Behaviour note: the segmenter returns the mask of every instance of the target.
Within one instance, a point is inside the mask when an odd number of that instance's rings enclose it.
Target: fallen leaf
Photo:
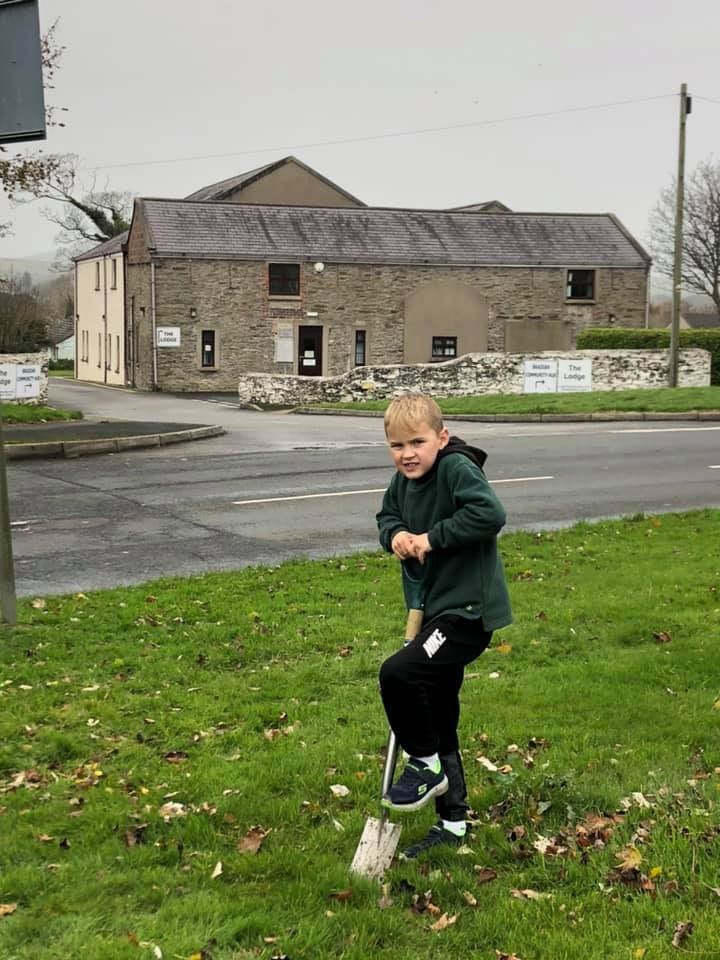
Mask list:
[[[213,870],[211,875],[211,879],[215,879],[222,875],[223,869],[222,862],[218,861]]]
[[[148,823],[142,823],[133,826],[124,833],[123,840],[126,847],[131,848],[145,841],[145,831],[148,827]]]
[[[495,764],[485,756],[480,755],[476,757],[477,762],[481,764],[484,768],[491,772],[497,772],[498,768],[496,764]]]
[[[512,650],[512,645],[506,642],[504,642],[499,644],[494,648],[496,652],[505,655],[509,654]]]
[[[41,598],[35,598],[32,602],[32,607],[36,609],[44,609],[46,606],[46,601]]]
[[[510,893],[513,898],[521,900],[532,900],[536,901],[551,898],[553,894],[539,892],[532,889],[511,889]]]
[[[328,895],[328,899],[338,902],[346,902],[350,900],[352,896],[352,889],[348,888],[339,891],[333,892]]]
[[[468,905],[472,907],[476,907],[478,903],[477,899],[473,895],[473,894],[468,891],[463,891],[462,895],[465,901]]]
[[[53,842],[55,838],[52,835],[42,834],[37,837],[39,841],[44,843]]]
[[[450,916],[445,912],[435,923],[431,925],[430,929],[435,932],[440,932],[453,925],[457,922],[458,915]]]
[[[170,763],[181,763],[188,759],[188,754],[183,751],[170,751],[164,755],[165,760]]]
[[[495,952],[497,960],[521,960],[521,958],[514,953],[510,954],[500,951],[496,949]]]
[[[351,793],[348,787],[342,784],[334,784],[330,786],[330,790],[335,798],[342,798],[347,796]]]
[[[271,831],[271,829],[266,829],[259,825],[251,827],[243,838],[237,843],[237,851],[240,853],[246,853],[257,854],[261,847],[265,839]]]
[[[494,869],[486,867],[481,867],[477,865],[475,867],[476,877],[478,884],[488,883],[497,879],[497,873]]]
[[[378,907],[382,910],[387,909],[393,905],[394,901],[390,894],[391,890],[391,886],[388,882],[381,886],[382,895],[378,902]]]
[[[642,855],[635,845],[629,844],[616,854],[616,858],[619,862],[618,866],[621,871],[632,870],[638,869],[643,859]]]
[[[678,948],[682,943],[686,939],[691,935],[694,929],[694,924],[690,921],[686,922],[678,922],[675,928],[674,934],[671,943],[672,946]]]
[[[671,636],[668,632],[664,631],[660,631],[652,634],[657,643],[667,643],[671,642]]]
[[[17,907],[17,903],[10,903],[4,904],[0,903],[0,918],[8,916],[16,912]]]
[[[165,822],[169,822],[175,818],[187,816],[188,811],[184,804],[176,802],[169,802],[164,804],[160,807],[158,812]]]

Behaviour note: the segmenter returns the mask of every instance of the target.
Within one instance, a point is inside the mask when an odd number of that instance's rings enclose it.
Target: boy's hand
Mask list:
[[[424,563],[427,555],[432,549],[428,536],[425,532],[424,534],[414,535],[412,538],[412,555],[417,558],[420,563]]]
[[[391,545],[392,552],[400,559],[405,559],[410,556],[414,556],[414,543],[415,539],[413,535],[406,531],[401,531],[392,538]]]

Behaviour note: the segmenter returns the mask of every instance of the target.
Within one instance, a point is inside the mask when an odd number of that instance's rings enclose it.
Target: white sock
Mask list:
[[[438,753],[435,753],[429,756],[419,756],[416,758],[424,763],[436,774],[440,772],[441,766],[440,758]]]
[[[466,831],[466,821],[450,821],[442,819],[443,828],[447,831],[457,836],[461,837],[465,835]]]

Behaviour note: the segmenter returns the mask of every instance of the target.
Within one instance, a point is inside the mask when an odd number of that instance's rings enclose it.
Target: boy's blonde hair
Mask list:
[[[427,395],[418,393],[406,393],[395,398],[386,409],[384,416],[385,431],[387,436],[390,429],[397,427],[411,430],[418,427],[421,423],[425,423],[438,434],[443,428],[443,423],[441,410],[433,398]]]

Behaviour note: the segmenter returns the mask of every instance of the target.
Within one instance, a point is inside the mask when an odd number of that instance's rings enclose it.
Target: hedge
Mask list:
[[[589,328],[578,334],[577,349],[670,349],[670,331],[666,329],[609,328]],[[699,348],[707,350],[711,355],[711,385],[720,385],[720,329],[683,329],[679,331],[679,345],[680,349]]]

